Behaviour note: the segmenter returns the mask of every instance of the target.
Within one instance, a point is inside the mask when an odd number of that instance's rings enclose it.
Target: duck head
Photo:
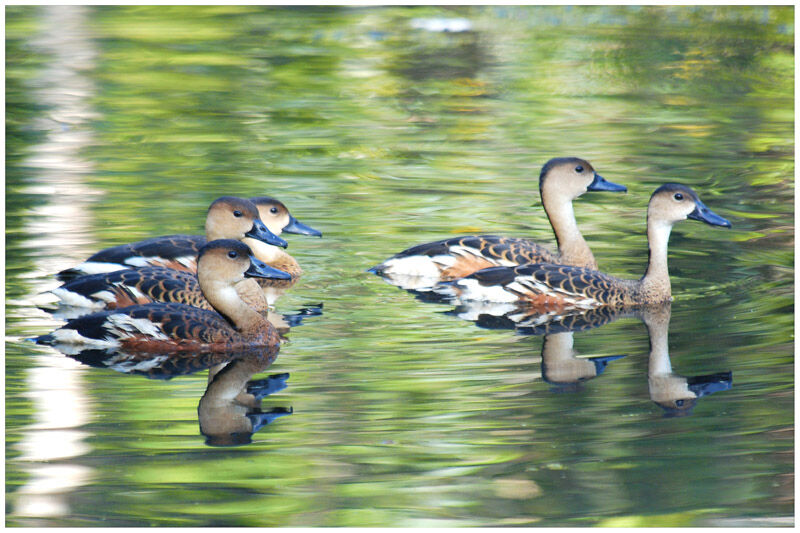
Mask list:
[[[286,248],[288,243],[269,230],[259,216],[259,212],[256,206],[248,200],[240,198],[227,196],[219,198],[212,203],[208,211],[205,228],[207,237],[209,241],[220,239],[235,239],[239,240],[248,237],[273,245]]]
[[[593,191],[627,192],[627,187],[609,181],[600,176],[588,161],[575,157],[565,157],[563,158],[554,158],[548,161],[543,167],[540,174],[540,193],[543,199],[547,197],[565,197],[569,200],[574,200],[586,192]]]
[[[698,220],[714,226],[731,227],[730,222],[712,211],[701,201],[696,193],[689,186],[673,183],[669,183],[661,186],[652,194],[648,208],[648,219],[657,223],[671,225],[679,221],[689,219]]]
[[[259,212],[260,218],[274,235],[279,235],[284,231],[288,233],[308,235],[321,237],[323,233],[300,222],[291,214],[286,206],[278,200],[270,197],[263,196],[249,199],[256,205]]]

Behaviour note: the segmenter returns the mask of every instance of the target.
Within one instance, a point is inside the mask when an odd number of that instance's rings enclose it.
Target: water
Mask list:
[[[793,521],[793,242],[793,8],[787,7],[272,8],[255,6],[42,8],[14,6],[6,9],[7,164],[6,169],[6,519],[10,526],[452,526],[485,525],[584,526],[792,525]],[[263,356],[229,371],[231,389],[274,376],[283,384],[261,401],[260,410],[278,417],[234,447],[208,437],[209,374],[204,369],[162,380],[93,367],[21,339],[49,332],[62,323],[36,307],[41,292],[58,286],[52,275],[104,247],[170,233],[200,233],[207,204],[223,194],[277,196],[299,220],[324,231],[322,240],[292,235],[289,249],[306,271],[299,284],[277,304],[283,313],[322,303],[323,315],[306,317],[273,361]],[[553,243],[538,195],[538,171],[547,158],[566,155],[586,157],[608,179],[628,186],[628,195],[588,195],[576,202],[577,219],[601,266],[609,274],[638,278],[646,261],[644,209],[650,194],[663,181],[691,184],[710,208],[734,223],[731,231],[685,221],[676,226],[669,245],[673,295],[666,356],[676,377],[731,373],[731,387],[700,398],[684,417],[654,403],[650,340],[642,318],[627,317],[571,334],[578,359],[613,357],[599,376],[568,385],[555,383],[556,369],[574,363],[566,337],[545,337],[485,328],[454,315],[452,305],[424,302],[364,271],[411,244],[472,232],[527,236]],[[258,411],[257,404],[221,418],[237,421]]]

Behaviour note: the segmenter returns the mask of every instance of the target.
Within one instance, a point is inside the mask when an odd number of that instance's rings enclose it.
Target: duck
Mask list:
[[[291,276],[287,279],[260,279],[256,281],[261,287],[269,307],[273,307],[279,298],[290,288],[295,285],[302,274],[302,270],[295,258],[279,247],[251,238],[246,238],[242,241],[248,244],[256,257],[270,266],[288,273]],[[274,198],[266,196],[249,198],[257,207],[260,216],[270,230],[279,236],[283,230],[290,233],[321,237],[321,232],[298,221],[283,203]]]
[[[673,226],[676,222],[688,219],[698,220],[713,226],[730,228],[732,223],[707,208],[690,186],[674,183],[668,183],[657,188],[650,198],[647,213],[647,235],[649,247],[649,260],[644,276],[638,280],[627,280],[613,277],[593,269],[557,264],[539,263],[510,267],[495,267],[482,270],[461,279],[441,284],[436,290],[441,294],[466,300],[481,300],[497,302],[523,302],[541,309],[588,309],[600,306],[633,306],[671,301],[671,287],[667,262],[668,240]]]
[[[244,302],[236,291],[235,285],[248,277],[284,277],[285,273],[277,271],[255,258],[245,243],[231,239],[222,239],[209,242],[200,249],[197,259],[199,284],[203,294],[214,309],[213,311],[177,303],[154,303],[92,313],[72,320],[52,333],[35,338],[37,343],[48,345],[79,345],[102,349],[114,348],[130,352],[176,353],[189,351],[204,352],[217,352],[259,347],[277,348],[280,343],[279,334],[267,319]]]
[[[261,219],[266,225],[275,235],[279,235],[284,231],[288,233],[322,237],[322,232],[298,221],[289,211],[285,204],[275,198],[266,196],[248,198],[257,207]]]
[[[586,267],[596,269],[597,263],[592,252],[578,228],[573,209],[573,201],[589,191],[627,192],[627,187],[605,180],[587,160],[575,157],[560,157],[551,159],[542,167],[539,179],[539,190],[545,212],[556,236],[558,251],[554,253],[530,239],[487,235],[455,237],[414,246],[395,255],[368,270],[400,285],[410,284],[408,289],[431,284],[428,280],[435,282],[450,281],[461,278],[485,268],[533,263],[552,263]],[[423,278],[422,285],[403,278]]]
[[[81,276],[68,281],[49,292],[59,298],[59,303],[65,306],[82,309],[84,314],[93,310],[110,310],[156,302],[171,303],[181,303],[208,310],[214,309],[203,293],[196,273],[163,267],[155,267],[130,268],[102,273]],[[236,292],[247,305],[259,312],[269,312],[270,305],[255,278],[246,278],[235,284]],[[279,276],[273,276],[276,281],[285,281],[291,279],[291,274],[282,271],[284,280],[278,280]]]
[[[129,268],[80,276],[67,281],[59,287],[48,291],[59,298],[60,304],[78,309],[114,309],[136,304],[159,302],[169,302],[184,303],[205,309],[213,309],[201,292],[196,276],[191,270],[189,261],[183,261],[187,270],[179,270],[162,266],[147,266],[133,269]],[[241,241],[249,246],[255,257],[272,267],[287,273],[283,279],[277,277],[245,280],[237,285],[237,292],[246,303],[259,312],[266,312],[273,308],[278,298],[297,282],[302,272],[296,260],[279,247],[251,237],[244,237]],[[260,219],[273,234],[279,235],[284,231],[321,237],[321,232],[300,222],[291,214],[283,203],[271,197],[256,197],[248,199],[257,207]]]
[[[159,266],[191,272],[195,272],[197,268],[196,260],[199,249],[208,242],[219,239],[241,239],[249,238],[250,242],[257,241],[284,248],[288,246],[287,242],[271,231],[260,218],[258,209],[251,201],[241,198],[229,196],[224,196],[215,200],[208,209],[205,225],[206,236],[188,235],[173,235],[157,237],[133,243],[108,248],[93,255],[80,265],[60,272],[56,276],[59,281],[66,281],[82,275],[149,266]]]

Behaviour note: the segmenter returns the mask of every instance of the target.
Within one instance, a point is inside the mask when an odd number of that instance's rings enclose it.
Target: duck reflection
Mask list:
[[[68,356],[88,366],[110,369],[122,373],[140,375],[150,379],[168,380],[174,377],[191,374],[208,369],[209,374],[207,387],[199,402],[197,409],[200,431],[206,438],[206,444],[213,446],[236,446],[251,443],[253,434],[278,418],[292,414],[292,407],[278,407],[262,410],[261,402],[267,396],[287,388],[288,373],[276,374],[253,380],[253,376],[266,370],[277,359],[278,349],[249,351],[233,353],[183,353],[159,354],[140,352],[125,352],[117,350],[75,350],[61,350]]]
[[[696,376],[686,377],[673,373],[668,346],[668,333],[671,314],[671,305],[668,301],[665,305],[642,308],[640,317],[647,327],[650,341],[650,351],[648,365],[648,387],[651,400],[664,409],[666,417],[686,416],[690,414],[696,405],[697,399],[719,391],[727,390],[732,387],[732,372],[728,371]]]
[[[686,377],[673,373],[668,346],[668,333],[671,316],[671,302],[634,308],[613,308],[608,306],[568,313],[546,312],[533,306],[506,303],[464,302],[445,313],[472,322],[483,329],[509,329],[521,334],[543,336],[542,352],[542,379],[551,385],[554,392],[572,392],[580,390],[584,383],[601,375],[610,363],[625,356],[580,357],[573,347],[575,333],[603,326],[621,318],[639,318],[645,325],[649,334],[648,386],[650,398],[665,411],[667,417],[690,415],[699,398],[732,388],[732,375],[730,371]]]
[[[577,353],[573,348],[574,337],[572,332],[562,332],[544,336],[542,348],[542,361],[541,368],[543,380],[553,386],[553,392],[571,392],[580,390],[584,382],[595,378],[602,374],[609,362],[626,357],[622,355],[578,358]]]
[[[601,375],[605,370],[610,362],[623,358],[625,355],[582,357],[574,350],[574,333],[600,327],[624,316],[631,316],[634,312],[606,307],[562,313],[543,311],[535,307],[518,304],[479,302],[462,302],[452,310],[445,313],[473,322],[482,329],[508,329],[524,335],[543,336],[541,372],[543,381],[551,385],[553,392],[573,392],[581,390],[584,383]]]
[[[277,407],[262,412],[261,402],[264,397],[284,389],[287,385],[288,373],[276,374],[263,379],[249,380],[253,375],[266,369],[275,359],[268,354],[252,353],[209,369],[209,381],[208,386],[198,405],[198,415],[201,434],[206,435],[206,444],[213,446],[234,446],[252,443],[253,434],[278,418],[292,414],[292,408]]]

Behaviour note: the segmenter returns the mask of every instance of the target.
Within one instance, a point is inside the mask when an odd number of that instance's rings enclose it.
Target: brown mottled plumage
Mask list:
[[[416,287],[407,283],[409,277],[429,278],[436,282],[456,279],[481,269],[496,266],[511,266],[534,262],[558,263],[596,268],[597,264],[593,255],[578,229],[573,212],[572,202],[587,191],[626,191],[625,187],[607,181],[597,174],[589,162],[578,158],[555,158],[545,163],[540,175],[540,192],[544,208],[556,236],[559,253],[553,253],[530,239],[498,237],[490,235],[458,237],[417,245],[393,256],[369,271],[407,288]]]
[[[196,274],[184,271],[161,267],[144,267],[136,269],[127,269],[78,277],[50,291],[61,299],[64,304],[80,306],[90,309],[117,309],[133,305],[159,302],[168,303],[182,303],[203,309],[214,310],[202,292]],[[249,306],[260,312],[267,311],[269,307],[266,297],[255,279],[248,278],[234,285],[238,294]]]
[[[626,280],[613,277],[595,270],[571,266],[548,264],[532,264],[513,267],[496,267],[482,270],[436,290],[442,293],[449,293],[468,300],[484,300],[506,302],[524,302],[545,310],[554,309],[560,310],[601,306],[628,306],[668,301],[672,298],[667,263],[667,247],[670,231],[675,222],[689,218],[699,220],[712,225],[730,227],[730,223],[709,210],[689,187],[677,184],[664,184],[653,193],[648,208],[648,237],[650,255],[646,274],[639,280]]]
[[[81,275],[100,273],[134,267],[159,266],[192,272],[196,271],[196,259],[199,249],[209,241],[220,239],[232,239],[241,240],[247,237],[273,245],[286,247],[287,243],[268,229],[260,219],[258,208],[249,200],[233,197],[221,197],[213,202],[208,210],[205,224],[206,236],[174,235],[153,238],[135,243],[121,245],[103,250],[93,255],[83,263],[73,268],[62,271],[57,276],[60,281],[67,281]]]
[[[278,333],[268,320],[247,305],[236,292],[235,285],[248,277],[286,276],[253,257],[245,244],[234,240],[216,240],[203,247],[198,256],[198,281],[202,291],[215,311],[211,311],[178,303],[154,303],[95,313],[72,320],[51,334],[40,337],[36,340],[43,344],[62,344],[92,346],[100,348],[118,348],[128,351],[141,351],[165,353],[188,351],[226,351],[261,346],[276,346],[280,343]]]

